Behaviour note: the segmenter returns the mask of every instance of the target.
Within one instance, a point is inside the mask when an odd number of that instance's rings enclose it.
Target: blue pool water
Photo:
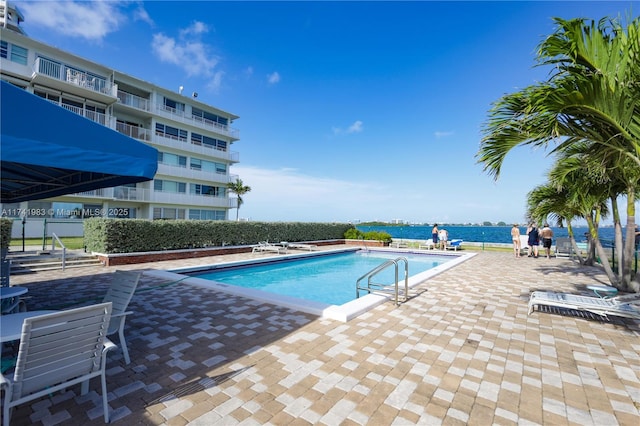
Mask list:
[[[341,305],[356,298],[356,280],[387,260],[405,256],[408,260],[409,277],[424,272],[448,261],[452,260],[453,256],[404,253],[376,252],[371,251],[366,253],[360,252],[343,253],[300,259],[271,262],[264,264],[228,268],[217,271],[193,273],[189,275],[221,283],[254,289],[334,305]],[[390,283],[395,282],[395,271],[392,266],[376,277],[375,282]],[[404,263],[400,263],[399,279],[404,279]]]

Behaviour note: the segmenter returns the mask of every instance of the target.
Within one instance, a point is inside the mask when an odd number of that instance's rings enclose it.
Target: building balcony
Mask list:
[[[140,202],[149,202],[151,198],[151,190],[143,188],[138,188],[123,186],[116,186],[118,187],[104,188],[67,195],[70,196],[84,198],[91,198],[109,200],[129,201]]]
[[[206,195],[186,194],[170,192],[153,191],[152,200],[149,200],[153,203],[158,203],[174,205],[180,205],[186,207],[192,206],[202,208],[223,208],[225,209],[234,208],[238,201],[234,198],[219,197]]]
[[[175,121],[207,130],[230,138],[234,140],[239,140],[239,131],[226,125],[223,125],[201,117],[197,117],[183,111],[161,104],[157,105],[156,104],[153,112],[158,115],[169,119]]]
[[[205,144],[199,145],[189,141],[180,139],[176,137],[161,136],[154,134],[149,142],[157,147],[166,147],[175,149],[212,158],[223,160],[229,163],[235,163],[239,162],[239,153],[234,151],[223,151]]]
[[[157,191],[144,188],[137,188],[122,186],[107,188],[67,195],[70,197],[98,199],[113,201],[124,201],[169,204],[187,208],[191,206],[201,208],[220,208],[229,209],[237,207],[237,198],[215,197],[217,196],[189,194]]]
[[[158,163],[158,168],[155,176],[162,175],[173,177],[177,177],[186,179],[217,183],[222,184],[226,186],[228,183],[235,182],[237,175],[229,175],[213,172],[199,170],[183,167]]]
[[[119,90],[117,91],[118,104],[124,105],[133,108],[147,112],[150,112],[150,103],[149,99],[144,98]]]
[[[117,87],[107,79],[73,67],[41,57],[37,57],[33,67],[32,83],[50,87],[65,92],[100,102],[109,105],[117,101],[116,92]]]
[[[128,136],[132,138],[146,142],[150,142],[152,139],[152,135],[150,130],[142,127],[134,126],[119,122],[116,122],[116,129],[118,132]]]

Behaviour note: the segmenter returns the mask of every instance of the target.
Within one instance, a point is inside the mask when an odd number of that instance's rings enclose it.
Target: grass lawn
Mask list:
[[[67,249],[84,249],[84,241],[83,237],[61,237],[60,239]],[[42,247],[43,242],[43,238],[25,238],[24,242],[25,246],[35,246]],[[23,242],[22,238],[15,238],[11,240],[10,245],[13,249],[21,249]],[[50,249],[52,242],[51,238],[47,238],[45,245],[45,249]],[[56,244],[56,247],[59,248],[59,244]]]

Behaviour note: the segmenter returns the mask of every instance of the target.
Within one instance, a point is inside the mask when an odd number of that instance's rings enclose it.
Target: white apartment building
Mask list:
[[[231,198],[227,186],[238,178],[230,173],[230,167],[239,161],[239,155],[231,149],[234,142],[239,141],[239,132],[231,126],[238,116],[198,101],[196,93],[183,94],[181,89],[170,90],[77,56],[28,37],[19,26],[23,18],[18,10],[5,1],[0,1],[0,77],[5,80],[59,106],[158,149],[158,169],[153,181],[85,192],[48,199],[12,204],[2,204],[2,210],[6,212],[48,212],[52,218],[74,217],[79,218],[97,215],[128,218],[225,220],[229,218],[229,210],[237,207],[237,198]],[[33,124],[38,126],[38,118],[34,116]]]

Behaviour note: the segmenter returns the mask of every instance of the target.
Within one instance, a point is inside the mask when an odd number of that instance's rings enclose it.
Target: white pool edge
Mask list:
[[[391,301],[393,295],[381,294],[369,294],[341,305],[330,305],[298,298],[270,293],[258,290],[229,285],[195,277],[189,277],[177,272],[191,272],[208,269],[266,262],[287,257],[292,258],[306,257],[334,252],[353,251],[340,249],[320,252],[299,254],[287,256],[271,256],[239,261],[173,269],[172,271],[158,270],[145,271],[144,274],[149,276],[215,290],[226,293],[307,313],[328,319],[347,322],[385,302]],[[459,253],[431,252],[426,254],[435,254],[454,257],[456,258],[429,270],[409,277],[407,286],[411,289],[429,279],[475,256],[478,253]],[[400,258],[402,253],[415,254],[425,254],[424,251],[396,250],[379,250],[397,252]],[[404,287],[404,281],[400,284]]]

